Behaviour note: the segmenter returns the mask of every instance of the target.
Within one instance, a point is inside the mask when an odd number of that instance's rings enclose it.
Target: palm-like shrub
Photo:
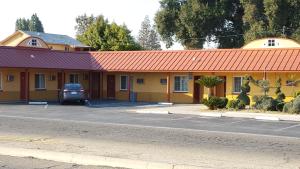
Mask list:
[[[209,89],[208,97],[214,96],[213,88],[218,85],[224,82],[224,80],[219,77],[215,76],[206,76],[202,77],[198,80],[195,82],[206,87]]]

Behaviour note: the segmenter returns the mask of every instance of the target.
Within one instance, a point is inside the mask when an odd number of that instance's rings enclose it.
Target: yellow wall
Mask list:
[[[106,99],[107,93],[107,75],[111,74],[115,75],[115,88],[116,98],[114,99],[129,101],[129,91],[120,91],[120,76],[125,74],[133,78],[133,92],[137,92],[137,101],[154,102],[166,102],[168,97],[167,92],[167,85],[160,84],[160,79],[166,79],[168,75],[167,73],[103,73],[103,98]],[[58,96],[57,81],[57,76],[58,70],[42,69],[29,69],[30,81],[30,100],[45,100],[49,101],[53,100],[57,100]],[[170,73],[170,101],[174,103],[193,103],[193,80],[194,76],[208,76],[212,75],[219,76],[226,76],[226,96],[228,99],[232,99],[236,98],[238,94],[232,92],[233,88],[233,76],[240,76],[251,75],[254,79],[259,80],[264,78],[264,73],[196,73],[190,74],[193,78],[188,81],[188,92],[179,93],[174,91],[174,77],[177,75],[184,75],[189,76],[189,73]],[[16,101],[20,99],[20,72],[25,72],[25,69],[0,68],[0,72],[2,76],[2,88],[0,92],[0,101]],[[275,97],[275,83],[277,78],[281,77],[282,81],[282,90],[287,97],[286,102],[292,99],[295,92],[300,91],[300,83],[296,86],[286,86],[286,80],[300,80],[300,73],[267,73],[267,80],[269,80],[272,87],[268,94],[269,95]],[[83,86],[87,93],[89,89],[89,81],[88,72],[80,71],[65,71],[65,77],[66,83],[68,83],[70,74],[79,74],[79,81]],[[36,90],[34,85],[36,73],[40,73],[45,74],[46,86],[46,90]],[[263,95],[262,89],[250,83],[251,89],[250,96],[259,95]],[[7,75],[14,75],[14,81],[7,81]],[[50,75],[56,75],[56,80],[53,81],[49,80]],[[144,84],[138,84],[136,80],[140,78],[144,80]],[[203,93],[204,97],[207,97],[208,89],[205,88]]]
[[[71,51],[71,52],[76,50],[68,45],[54,44],[48,44],[49,48],[53,50],[69,51]]]
[[[2,46],[16,46],[25,39],[29,37],[27,34],[24,34],[20,32],[17,32],[10,37],[4,41],[4,39],[1,43]]]
[[[56,70],[44,69],[30,69],[29,71],[28,69],[29,75],[29,100],[31,100],[36,101],[34,100],[43,101],[56,101],[58,98],[58,84],[57,73],[60,72]],[[2,83],[2,88],[0,91],[0,101],[19,101],[20,99],[20,72],[24,72],[27,70],[23,69],[3,68],[0,68],[1,77]],[[88,73],[89,72],[77,71],[65,71],[66,77],[65,79],[67,84],[69,81],[69,74],[73,73],[78,74],[79,74],[79,81],[83,86],[87,93],[88,92],[89,84],[89,80],[85,80],[83,79],[83,75]],[[45,83],[46,89],[42,90],[35,89],[35,74],[39,74],[38,73],[44,74],[45,76]],[[14,76],[14,80],[12,81],[8,81],[7,78],[8,75],[12,75]],[[56,77],[55,80],[50,80],[50,75],[54,75]]]
[[[261,39],[255,40],[249,43],[242,47],[243,49],[260,48],[285,48],[300,47],[300,44],[295,41],[290,39],[280,38],[265,38]],[[268,39],[274,39],[275,41],[276,46],[268,46]]]

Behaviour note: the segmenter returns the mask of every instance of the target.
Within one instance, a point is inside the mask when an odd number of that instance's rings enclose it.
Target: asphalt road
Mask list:
[[[24,158],[5,156],[0,156],[0,169],[121,169],[123,168],[104,167],[106,166],[99,167],[101,166],[82,166],[74,164],[61,163],[52,161],[42,160],[37,159],[33,158]]]
[[[32,106],[0,105],[0,135],[12,135],[33,136],[42,137],[46,140],[54,140],[58,138],[72,142],[72,145],[81,145],[75,148],[73,147],[72,151],[93,153],[97,155],[104,155],[146,160],[192,164],[206,168],[296,168],[300,167],[300,124],[296,122],[279,121],[281,122],[259,121],[251,119],[233,118],[218,118],[204,117],[189,115],[168,115],[128,113],[126,110],[140,108],[126,105],[110,107],[106,105],[96,108],[92,108],[81,106],[61,106],[51,105],[47,107],[41,106]],[[62,150],[68,150],[72,148],[64,148],[52,145],[39,144],[37,148],[56,148]],[[35,140],[30,140],[30,142],[35,142]]]

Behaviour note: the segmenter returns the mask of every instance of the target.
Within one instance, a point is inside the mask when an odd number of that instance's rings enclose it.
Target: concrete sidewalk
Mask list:
[[[247,110],[238,111],[218,110],[213,110],[215,111],[208,110],[206,106],[199,104],[176,104],[172,106],[156,107],[152,107],[144,108],[136,110],[128,110],[129,112],[142,113],[163,114],[183,114],[196,115],[203,116],[218,117],[222,117],[243,118],[251,118],[265,120],[273,120],[294,121],[300,121],[300,115],[287,114],[279,113],[265,112],[267,113],[257,112],[247,112]]]

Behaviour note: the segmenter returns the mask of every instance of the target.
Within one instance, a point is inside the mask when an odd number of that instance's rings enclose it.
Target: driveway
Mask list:
[[[192,165],[198,168],[220,168],[229,169],[233,168],[242,169],[283,168],[292,169],[300,167],[300,132],[299,123],[295,122],[281,121],[277,122],[238,118],[226,118],[203,117],[194,115],[172,114],[145,114],[133,113],[133,110],[151,108],[159,106],[150,104],[136,105],[125,103],[119,104],[115,103],[112,107],[107,104],[91,107],[72,105],[61,106],[57,105],[40,106],[18,105],[0,105],[0,147],[26,148],[33,150],[42,150],[73,153],[156,162],[178,165]]]
[[[95,105],[91,107],[75,105],[48,105],[44,106],[26,105],[0,105],[0,117],[33,119],[56,120],[76,121],[97,123],[118,124],[137,126],[159,127],[184,129],[208,131],[215,131],[239,133],[255,134],[292,137],[300,138],[300,122],[284,121],[267,121],[243,118],[233,118],[223,117],[219,118],[211,117],[204,117],[195,115],[177,114],[148,114],[134,113],[139,110],[152,109],[156,107],[167,107],[165,106],[148,103],[137,103],[139,104],[124,102],[103,102],[105,103]],[[177,105],[170,107],[173,109],[181,109],[181,111],[188,107],[194,111],[197,109],[197,105]],[[198,105],[200,110],[201,105]]]

